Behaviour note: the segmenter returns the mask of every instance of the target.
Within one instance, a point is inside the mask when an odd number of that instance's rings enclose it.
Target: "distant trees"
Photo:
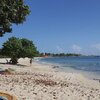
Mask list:
[[[6,33],[4,32],[11,32],[12,30],[11,26],[13,25],[11,24],[19,24],[23,23],[26,19],[26,16],[30,13],[29,6],[27,5],[25,5],[24,0],[0,0],[0,36],[4,36],[2,35]]]
[[[38,56],[39,52],[38,52],[36,47],[35,46],[32,41],[29,40],[24,38],[23,39],[15,38],[17,37],[12,37],[7,40],[9,41],[7,41],[3,44],[3,48],[1,49],[2,55],[6,56],[11,58],[11,63],[13,64],[17,64],[18,59],[21,57],[23,57],[21,58],[27,57],[31,58],[35,56]]]
[[[69,53],[42,53],[39,55],[43,56],[47,56],[58,57],[71,56],[81,56],[81,54]]]

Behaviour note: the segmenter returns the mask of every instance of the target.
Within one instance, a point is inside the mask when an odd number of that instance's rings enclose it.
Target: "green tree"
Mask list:
[[[37,49],[33,43],[34,42],[27,39],[23,38],[22,40],[21,38],[22,48],[23,53],[22,51],[21,53],[22,57],[26,57],[26,56],[31,58],[39,55],[39,51],[38,53]]]
[[[3,55],[11,58],[11,63],[13,64],[17,64],[18,59],[22,57],[22,58],[26,57],[33,58],[33,57],[38,55],[39,53],[37,50],[37,49],[33,43],[33,42],[27,39],[21,39],[14,37],[12,37],[7,40],[9,41],[6,41],[3,45],[2,49],[2,53]]]
[[[27,5],[25,5],[24,0],[0,0],[0,36],[4,36],[2,35],[6,33],[4,32],[11,32],[12,30],[11,26],[13,25],[11,24],[19,24],[23,23],[26,19],[26,16],[30,13],[29,6]]]

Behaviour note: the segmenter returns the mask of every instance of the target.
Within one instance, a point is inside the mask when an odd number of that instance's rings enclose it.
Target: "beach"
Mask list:
[[[34,61],[31,66],[29,62],[30,59],[26,58],[24,59],[22,58],[17,61],[19,62],[17,65],[5,64],[6,63],[6,59],[0,59],[0,68],[5,70],[6,69],[10,69],[12,73],[8,74],[0,74],[0,92],[8,93],[15,96],[19,100],[100,100],[100,82],[96,80],[91,80],[79,73],[71,73],[58,71],[52,65],[42,64]]]

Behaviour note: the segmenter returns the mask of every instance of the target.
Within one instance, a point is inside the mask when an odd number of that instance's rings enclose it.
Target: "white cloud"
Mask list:
[[[63,48],[62,48],[59,46],[56,47],[59,53],[63,53],[64,52]]]
[[[97,49],[100,50],[100,43],[92,45],[92,47]]]
[[[82,48],[79,46],[75,44],[72,46],[72,49],[76,52],[78,52],[82,51]]]

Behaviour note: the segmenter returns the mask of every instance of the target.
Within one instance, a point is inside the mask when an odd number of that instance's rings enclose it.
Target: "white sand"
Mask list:
[[[0,64],[1,68],[7,69],[8,68],[12,68],[16,70],[16,74],[14,75],[0,75],[0,92],[4,92],[9,93],[15,95],[18,99],[19,100],[100,100],[100,84],[99,82],[94,80],[90,80],[86,78],[80,74],[76,73],[69,73],[61,72],[57,72],[49,65],[45,65],[34,62],[31,67],[28,58],[25,59],[21,59],[19,60],[19,64],[23,64],[18,66],[14,65]],[[7,60],[3,59],[0,59],[0,62],[4,62]],[[21,66],[24,65],[26,66]]]

